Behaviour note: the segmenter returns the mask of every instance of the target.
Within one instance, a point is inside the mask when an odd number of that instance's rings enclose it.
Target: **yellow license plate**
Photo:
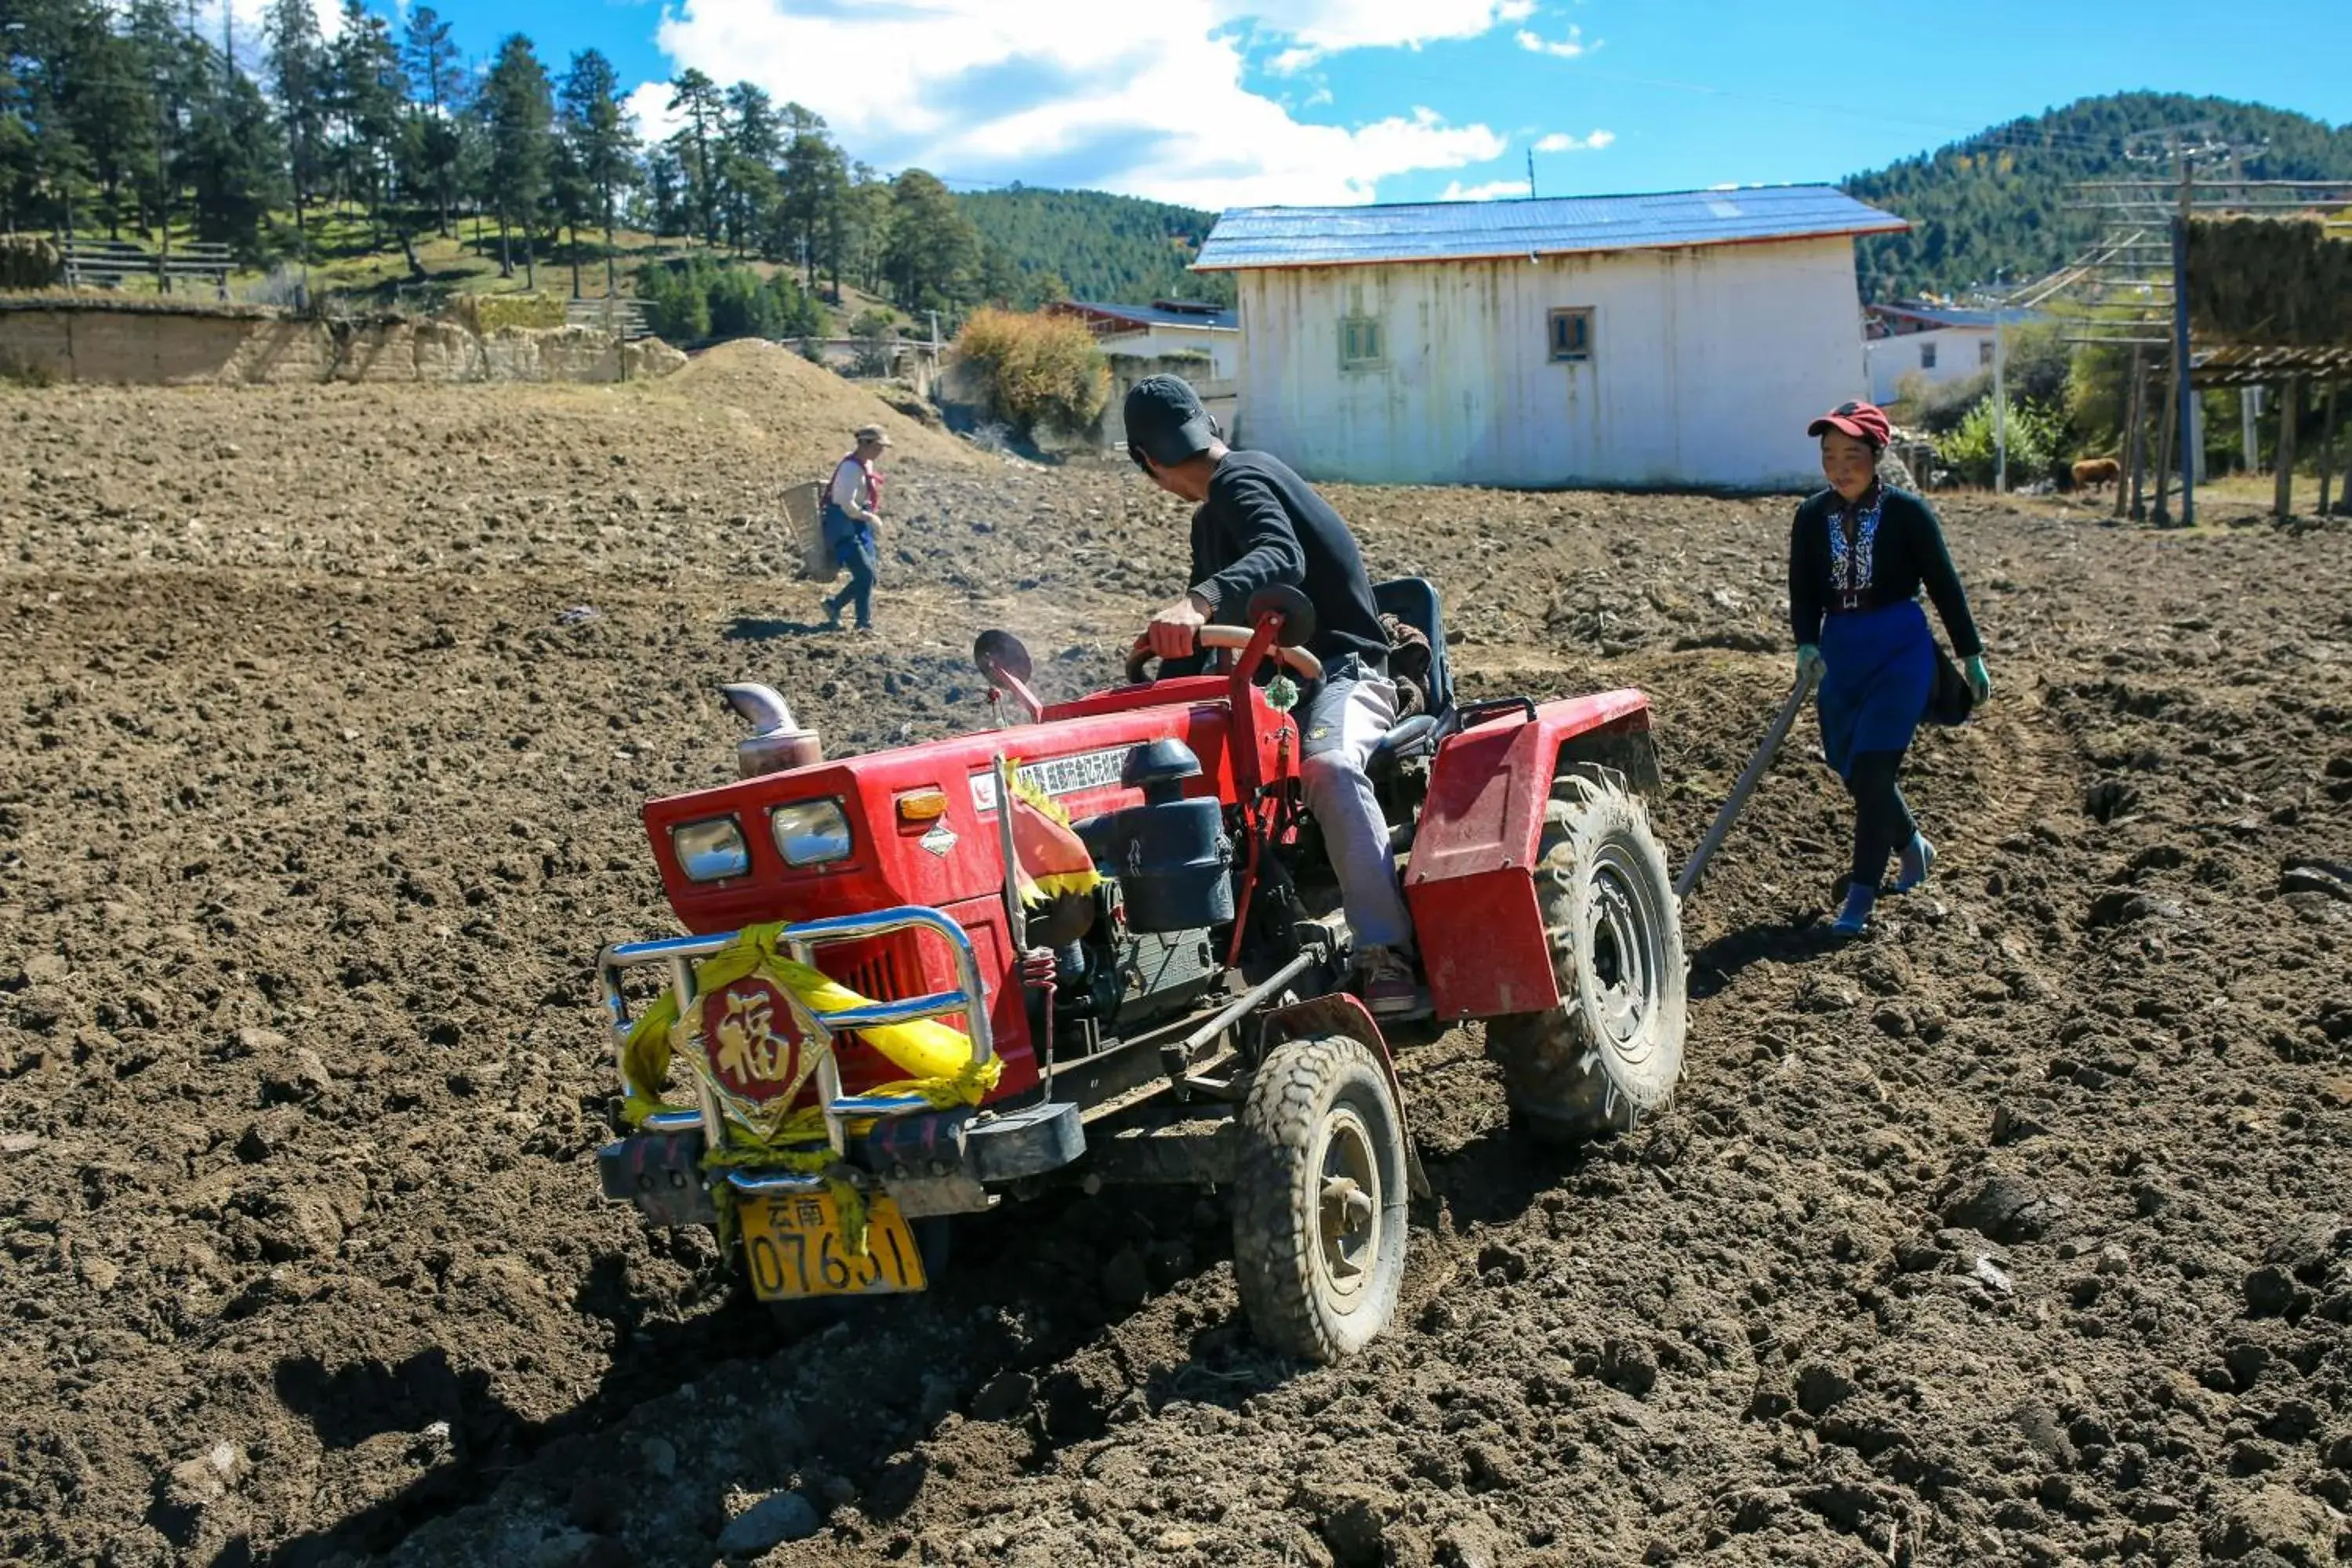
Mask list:
[[[739,1211],[754,1295],[762,1301],[828,1295],[878,1294],[919,1291],[928,1287],[924,1266],[910,1228],[894,1199],[877,1193],[867,1197],[867,1252],[861,1258],[849,1250],[834,1194],[823,1191],[803,1194],[746,1196]]]

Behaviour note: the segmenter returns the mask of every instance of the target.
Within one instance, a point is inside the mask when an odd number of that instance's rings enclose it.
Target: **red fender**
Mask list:
[[[1396,1108],[1405,1152],[1409,1187],[1413,1196],[1426,1200],[1433,1196],[1410,1130],[1402,1086],[1395,1069],[1392,1055],[1372,1016],[1359,998],[1347,993],[1335,993],[1295,1003],[1271,1011],[1264,1017],[1268,1045],[1288,1039],[1345,1036],[1364,1044],[1379,1062],[1388,1080]]]
[[[1546,1011],[1561,1004],[1532,878],[1546,808],[1563,748],[1597,736],[1645,735],[1650,726],[1649,699],[1638,690],[1624,689],[1501,713],[1449,737],[1433,759],[1430,788],[1414,840],[1404,889],[1438,1017],[1452,1020]]]

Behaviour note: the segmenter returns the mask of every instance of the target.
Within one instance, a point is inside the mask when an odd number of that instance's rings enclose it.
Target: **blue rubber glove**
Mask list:
[[[1963,665],[1964,677],[1976,702],[1981,704],[1989,700],[1992,688],[1983,657],[1979,654],[1967,658]]]
[[[1807,643],[1799,646],[1796,651],[1796,673],[1799,684],[1817,683],[1825,670],[1825,661],[1817,645]]]

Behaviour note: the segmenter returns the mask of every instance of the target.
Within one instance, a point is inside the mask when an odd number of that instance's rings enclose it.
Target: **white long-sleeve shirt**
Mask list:
[[[829,487],[828,497],[833,504],[852,518],[865,520],[873,514],[878,503],[877,487],[870,466],[852,457],[844,458],[837,467]]]

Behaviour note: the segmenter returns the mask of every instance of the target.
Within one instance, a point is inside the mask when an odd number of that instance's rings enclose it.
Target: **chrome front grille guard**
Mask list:
[[[908,905],[865,915],[840,917],[789,925],[779,935],[776,951],[814,968],[813,953],[824,946],[909,932],[930,932],[947,942],[955,961],[959,988],[904,1000],[877,1000],[867,1005],[820,1016],[791,997],[794,1020],[817,1055],[815,1074],[830,1145],[836,1156],[845,1152],[848,1121],[904,1116],[933,1109],[922,1096],[845,1095],[834,1045],[838,1036],[860,1029],[964,1014],[975,1067],[994,1056],[985,996],[971,938],[958,923],[936,910]],[[625,1093],[658,1100],[662,1087],[633,1082],[625,1048],[635,1022],[622,990],[622,974],[631,967],[664,964],[679,1019],[688,1019],[697,996],[695,961],[714,955],[735,942],[738,932],[610,945],[599,955],[598,973]],[[657,1111],[642,1123],[647,1131],[679,1131],[699,1124],[713,1150],[725,1145],[728,1109],[703,1063],[695,1063],[697,1109]],[[730,1172],[732,1184],[748,1191],[818,1185],[822,1179],[790,1172]]]

